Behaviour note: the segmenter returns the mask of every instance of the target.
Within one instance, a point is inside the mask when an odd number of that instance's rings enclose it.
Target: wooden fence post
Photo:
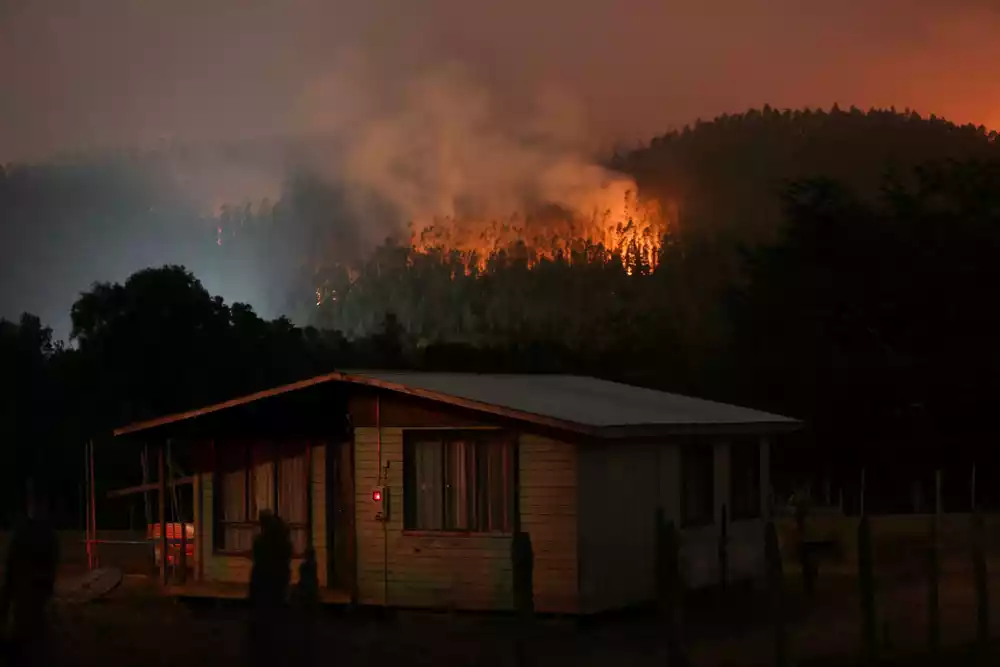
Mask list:
[[[989,583],[986,554],[984,518],[977,508],[972,515],[972,549],[977,605],[977,638],[978,650],[984,664],[989,650],[990,632]]]
[[[728,552],[728,512],[726,504],[722,504],[720,512],[720,531],[718,549],[719,572],[720,582],[723,593],[726,592],[728,585],[729,563]]]
[[[935,470],[935,515],[939,515],[943,512],[942,493],[942,474],[941,470]]]
[[[813,597],[817,575],[813,555],[810,551],[807,536],[807,521],[809,509],[807,498],[803,498],[795,507],[795,516],[798,533],[798,552],[804,591],[808,597]]]
[[[788,667],[790,660],[788,645],[788,636],[783,605],[783,596],[784,578],[780,546],[775,525],[772,519],[765,523],[765,553],[767,572],[767,578],[771,607],[770,611],[773,628],[774,667]]]
[[[862,625],[861,629],[863,657],[867,664],[875,664],[877,660],[878,650],[875,585],[872,539],[869,517],[864,513],[860,520],[858,530],[858,575]]]
[[[681,626],[681,605],[682,585],[680,569],[680,537],[673,522],[666,520],[663,508],[657,508],[655,515],[656,545],[656,575],[659,609],[666,625],[666,639],[669,665],[681,667],[688,665],[688,659],[683,644]]]
[[[937,654],[940,647],[940,608],[939,601],[940,579],[940,566],[938,550],[938,518],[936,514],[931,520],[927,563],[928,567],[927,614],[927,633],[928,647],[932,654]]]

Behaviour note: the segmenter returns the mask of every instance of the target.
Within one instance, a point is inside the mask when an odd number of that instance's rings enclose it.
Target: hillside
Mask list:
[[[541,235],[526,235],[470,272],[468,258],[443,242],[435,248],[408,249],[405,240],[378,248],[367,260],[347,268],[344,261],[326,262],[318,246],[309,280],[323,292],[320,307],[312,308],[313,322],[359,336],[377,326],[386,312],[394,312],[415,340],[461,340],[502,344],[515,338],[557,339],[574,347],[602,347],[622,335],[642,339],[652,317],[660,321],[658,336],[674,340],[686,351],[716,345],[724,327],[721,310],[725,295],[745,277],[741,249],[774,241],[784,221],[783,195],[790,183],[819,178],[834,180],[867,202],[875,201],[889,179],[912,184],[916,167],[945,160],[1000,159],[1000,142],[983,128],[956,126],[943,120],[881,110],[777,111],[767,107],[734,116],[725,116],[653,139],[649,146],[614,158],[611,165],[637,179],[640,198],[677,211],[651,258],[642,247],[613,248],[581,242],[553,259],[531,244]],[[633,221],[609,219],[611,226]]]
[[[874,109],[866,112],[853,107],[849,110],[776,110],[767,106],[734,115],[726,115],[654,138],[648,146],[614,159],[613,166],[634,176],[644,197],[679,201],[682,231],[731,234],[746,240],[772,237],[782,217],[780,194],[788,182],[819,177],[830,178],[869,198],[877,194],[887,174],[909,177],[915,166],[946,159],[997,158],[1000,154],[1000,142],[996,133],[971,125],[959,126],[934,116],[922,117],[917,112]]]
[[[620,207],[609,216],[583,220],[556,206],[514,213],[509,219],[477,221],[436,220],[432,229],[411,229],[374,205],[362,220],[348,209],[352,193],[307,168],[312,159],[335,148],[320,141],[292,145],[164,146],[157,150],[100,157],[78,156],[49,165],[9,165],[0,172],[0,241],[6,249],[0,285],[0,312],[12,316],[31,309],[63,331],[56,319],[79,291],[95,280],[119,279],[145,266],[176,262],[192,268],[210,288],[232,300],[248,301],[269,317],[285,312],[300,322],[311,322],[357,334],[369,333],[389,310],[397,313],[417,339],[503,340],[518,332],[533,336],[567,335],[591,341],[590,325],[665,301],[677,313],[674,329],[697,338],[718,325],[711,322],[718,297],[742,275],[737,247],[773,240],[782,222],[781,193],[789,181],[828,176],[867,198],[877,194],[888,172],[907,177],[914,166],[937,160],[998,156],[1000,141],[984,129],[890,110],[779,111],[767,108],[708,120],[654,139],[646,147],[609,159],[609,166],[634,178],[642,201],[658,203],[663,219],[646,218],[640,209]],[[468,289],[452,284],[445,299],[415,286],[445,257],[451,264],[444,273],[494,274],[510,262],[535,266],[543,258],[614,264],[636,277],[619,290],[613,265],[563,286],[559,269],[527,273],[509,287],[532,294],[538,306],[502,305],[507,280],[496,277]],[[380,268],[375,279],[366,269],[377,256],[397,255],[413,242],[423,259],[388,277]],[[630,293],[656,267],[656,297]],[[386,235],[394,235],[395,249],[371,250]],[[595,308],[578,327],[572,323],[581,316],[579,302]],[[600,307],[602,293],[610,294],[607,309]],[[250,200],[235,192],[257,192]],[[474,258],[467,249],[481,245]],[[415,290],[422,298],[402,297]],[[317,309],[317,301],[336,305]],[[504,249],[503,258],[487,256]]]

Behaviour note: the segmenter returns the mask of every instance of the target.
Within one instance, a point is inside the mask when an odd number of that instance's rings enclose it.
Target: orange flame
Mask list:
[[[449,218],[437,218],[427,224],[409,223],[410,244],[415,251],[423,253],[440,252],[458,258],[465,266],[467,273],[485,270],[489,258],[505,253],[514,259],[524,261],[529,268],[541,261],[562,258],[568,261],[595,246],[604,254],[605,261],[617,256],[622,259],[626,272],[631,275],[641,264],[655,270],[662,238],[671,228],[671,217],[656,201],[640,201],[627,191],[621,201],[602,209],[596,208],[589,217],[564,211],[551,211],[533,216],[517,214],[505,221],[489,221]]]

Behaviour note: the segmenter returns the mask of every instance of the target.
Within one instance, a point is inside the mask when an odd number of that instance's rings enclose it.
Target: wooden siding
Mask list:
[[[521,434],[519,441],[519,502],[521,529],[530,534],[534,551],[534,596],[536,609],[543,612],[561,612],[574,613],[580,611],[579,591],[577,517],[578,451],[575,446],[568,443],[532,434]]]
[[[511,536],[487,535],[412,534],[403,531],[403,427],[364,428],[355,428],[355,462],[359,601],[364,604],[485,610],[504,610],[512,608]],[[523,433],[519,437],[519,504],[522,529],[530,533],[535,551],[534,581],[536,609],[543,612],[573,612],[577,610],[575,466],[575,452],[571,445]],[[381,483],[388,488],[388,522],[376,520],[371,498],[371,489],[379,484],[380,466],[387,474]]]
[[[426,399],[383,392],[378,393],[371,389],[356,388],[347,401],[352,425],[356,428],[374,427],[380,424],[384,427],[420,427],[451,428],[484,426],[483,414],[460,408],[446,405]]]
[[[248,556],[221,554],[215,552],[214,545],[214,480],[214,472],[203,472],[198,474],[195,486],[198,523],[195,532],[201,539],[196,551],[196,559],[201,562],[195,572],[200,574],[204,582],[249,584],[252,561]],[[326,525],[325,480],[325,445],[314,445],[310,455],[310,470],[313,542],[318,566],[318,578],[321,586],[326,586],[328,578],[326,563],[328,543]],[[292,559],[292,582],[298,582],[298,571],[303,559]]]
[[[327,494],[326,457],[328,449],[327,445],[321,444],[312,448],[310,455],[311,510],[312,534],[313,544],[317,566],[317,578],[321,587],[326,587],[330,582],[328,569],[328,551],[331,547],[328,527],[327,506]]]

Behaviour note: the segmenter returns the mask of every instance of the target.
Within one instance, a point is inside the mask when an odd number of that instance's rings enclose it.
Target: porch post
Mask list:
[[[307,481],[306,485],[307,497],[306,501],[307,519],[307,549],[314,550],[314,519],[313,496],[314,465],[313,458],[313,443],[310,439],[306,445],[306,467]]]
[[[92,547],[91,522],[90,470],[89,456],[90,450],[90,441],[85,443],[84,458],[84,488],[83,492],[84,498],[85,540],[88,565],[88,570],[94,570]]]
[[[935,515],[939,515],[943,512],[942,501],[942,471],[939,469],[935,471]]]
[[[161,442],[158,449],[158,478],[159,482],[158,491],[158,508],[160,531],[160,552],[161,556],[160,567],[160,574],[161,584],[166,586],[168,582],[168,575],[167,562],[168,558],[167,541],[166,508],[166,481],[165,446]]]
[[[89,553],[92,557],[90,568],[99,567],[99,557],[97,543],[96,504],[96,474],[94,462],[94,441],[91,439],[88,444],[90,509],[91,521],[91,542],[92,548]]]
[[[187,558],[186,553],[187,545],[186,524],[183,513],[180,510],[179,502],[178,504],[177,518],[180,525],[180,550],[178,556],[178,568],[179,570],[177,578],[180,584],[186,583],[187,575]]]

